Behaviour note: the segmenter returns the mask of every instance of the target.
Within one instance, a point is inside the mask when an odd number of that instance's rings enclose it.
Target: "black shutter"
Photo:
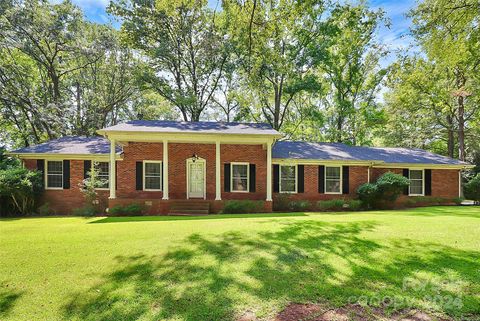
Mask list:
[[[115,161],[115,190],[119,189],[118,188],[118,163],[119,162]]]
[[[63,160],[63,189],[70,189],[70,161],[68,160]]]
[[[45,187],[45,160],[41,159],[38,159],[37,162],[37,169],[42,175],[42,187]]]
[[[91,164],[92,164],[91,160],[85,160],[84,163],[84,179],[87,179],[89,177],[89,173],[91,170]]]
[[[298,165],[297,167],[298,177],[297,184],[298,182],[297,191],[299,193],[304,193],[304,165]]]
[[[136,190],[143,190],[143,162],[139,161],[137,161],[136,164]]]
[[[324,165],[320,165],[318,169],[319,169],[318,174],[318,192],[320,193],[324,193],[325,191],[325,167]]]
[[[403,176],[407,178],[408,180],[409,178],[409,169],[403,169]],[[408,186],[404,188],[403,194],[405,195],[409,195],[409,186]]]
[[[230,163],[225,163],[224,166],[224,191],[226,192],[230,192],[230,180],[231,172]]]
[[[432,173],[431,169],[425,169],[424,174],[425,172],[425,195],[429,196],[432,195]]]
[[[342,176],[343,174],[342,181],[342,194],[349,194],[349,166],[343,166],[342,169]]]
[[[278,164],[274,164],[273,167],[273,192],[278,193],[279,191],[279,166]]]
[[[249,192],[256,192],[256,168],[255,164],[249,164],[249,180],[250,178],[249,185]]]

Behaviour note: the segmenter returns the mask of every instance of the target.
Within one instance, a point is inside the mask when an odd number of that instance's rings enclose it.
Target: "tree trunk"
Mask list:
[[[458,100],[458,119],[459,123],[458,128],[458,140],[459,154],[459,158],[461,161],[465,161],[465,135],[464,131],[465,127],[464,110],[464,97],[459,95]]]
[[[454,135],[453,118],[451,115],[447,115],[448,133],[448,139],[447,144],[448,156],[452,158],[454,158],[455,140]]]

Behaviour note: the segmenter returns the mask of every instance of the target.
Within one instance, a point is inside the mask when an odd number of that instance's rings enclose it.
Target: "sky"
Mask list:
[[[415,6],[415,0],[366,0],[370,7],[374,9],[383,8],[391,24],[389,28],[383,26],[379,31],[379,39],[381,43],[387,46],[392,52],[387,58],[384,63],[393,60],[395,50],[400,49],[406,49],[413,40],[409,35],[409,28],[412,22],[404,15]],[[87,19],[94,22],[101,23],[111,23],[115,26],[120,25],[106,13],[106,8],[110,0],[71,0],[76,4],[82,8]],[[211,7],[215,7],[220,0],[208,0]],[[51,2],[58,2],[61,0],[54,0]]]

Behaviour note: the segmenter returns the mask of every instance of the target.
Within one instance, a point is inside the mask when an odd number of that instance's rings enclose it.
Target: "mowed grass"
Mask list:
[[[355,302],[377,304],[379,300],[394,301],[388,308],[415,307],[460,319],[475,319],[480,317],[480,209],[476,207],[431,207],[411,210],[344,213],[275,214],[195,217],[84,218],[70,217],[11,219],[0,220],[0,320],[233,320],[246,311],[252,311],[260,318],[267,319],[279,311],[289,302],[320,302],[334,306]]]

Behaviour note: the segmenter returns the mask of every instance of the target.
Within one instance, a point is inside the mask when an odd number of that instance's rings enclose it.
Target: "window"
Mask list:
[[[249,192],[249,163],[231,163],[231,192]]]
[[[296,193],[297,191],[297,185],[296,181],[297,173],[297,166],[293,165],[281,165],[280,168],[280,192],[283,193]]]
[[[63,161],[47,161],[47,172],[46,170],[47,189],[62,189],[63,187]]]
[[[161,161],[144,161],[144,186],[144,190],[151,191],[162,191],[161,185],[162,180],[161,165]]]
[[[325,170],[325,193],[336,194],[341,194],[341,167],[327,167],[326,165]]]
[[[423,184],[424,171],[422,170],[409,170],[409,177],[410,181],[409,190],[409,195],[418,196],[423,196],[424,194],[424,182]]]
[[[109,162],[95,162],[94,165],[96,169],[97,173],[97,177],[99,184],[98,184],[97,188],[104,189],[108,189],[109,187]]]

